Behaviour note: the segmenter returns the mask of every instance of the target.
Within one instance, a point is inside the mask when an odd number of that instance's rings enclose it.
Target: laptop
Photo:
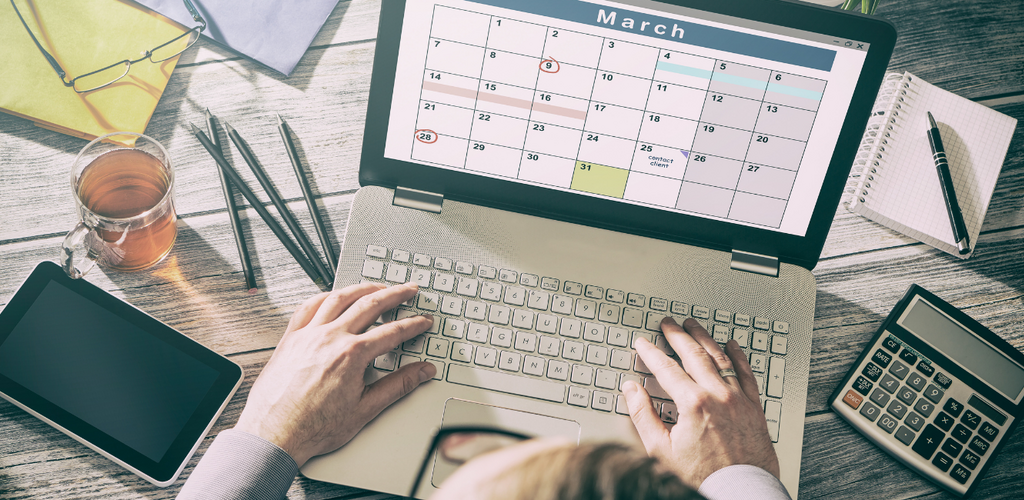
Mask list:
[[[337,273],[338,287],[363,281],[421,284],[419,296],[381,318],[381,323],[416,314],[435,315],[433,330],[377,358],[365,374],[369,383],[407,363],[424,360],[437,365],[439,375],[382,413],[341,450],[309,460],[300,472],[309,478],[399,495],[407,494],[437,428],[456,425],[494,425],[534,435],[560,434],[580,442],[615,440],[639,443],[619,389],[626,379],[645,385],[667,426],[675,422],[678,409],[631,349],[640,336],[671,352],[658,327],[663,316],[698,319],[721,344],[735,338],[744,349],[757,377],[768,426],[780,460],[782,481],[794,499],[798,491],[816,287],[811,271],[817,262],[897,35],[891,25],[881,20],[802,4],[767,0],[679,2],[575,0],[383,0],[360,167],[361,189],[354,195]],[[429,466],[416,496],[429,497],[449,471]]]

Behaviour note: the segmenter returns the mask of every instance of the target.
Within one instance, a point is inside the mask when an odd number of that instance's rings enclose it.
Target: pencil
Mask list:
[[[247,290],[251,294],[255,293],[257,289],[255,278],[240,222],[235,201],[231,182],[226,178],[224,172],[218,168],[218,173],[229,214],[229,218],[242,268]],[[217,150],[223,154],[213,115],[206,108],[205,115],[211,141]]]
[[[328,266],[333,270],[337,270],[337,260],[324,223],[317,206],[307,178],[292,140],[288,132],[288,127],[278,113],[278,129],[284,143],[304,197],[327,261]]]
[[[202,130],[190,123],[191,131],[214,159],[221,170],[257,212],[305,272],[322,290],[326,291],[330,288],[302,252],[291,240],[285,231],[266,209],[255,195],[217,149]]]
[[[312,264],[328,286],[332,285],[334,280],[333,273],[325,268],[316,251],[278,193],[255,157],[235,129],[228,122],[224,121],[222,123],[227,132],[229,137],[241,154],[281,216]]]

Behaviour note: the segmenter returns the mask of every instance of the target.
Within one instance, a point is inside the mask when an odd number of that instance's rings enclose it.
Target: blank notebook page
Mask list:
[[[930,111],[936,120],[946,152],[958,202],[961,207],[973,250],[975,245],[1015,126],[1015,120],[991,109],[946,91],[908,74],[911,78],[906,106],[900,108],[890,143],[885,146],[884,159],[869,197],[864,204],[879,215],[890,220],[890,226],[930,244],[943,243],[954,246],[952,230],[927,136],[930,127],[926,113]]]

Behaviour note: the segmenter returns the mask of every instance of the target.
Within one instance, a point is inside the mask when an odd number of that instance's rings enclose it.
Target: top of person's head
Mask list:
[[[548,449],[510,468],[494,483],[489,500],[699,500],[704,498],[656,459],[636,448],[616,443],[602,443],[577,446],[567,445]]]

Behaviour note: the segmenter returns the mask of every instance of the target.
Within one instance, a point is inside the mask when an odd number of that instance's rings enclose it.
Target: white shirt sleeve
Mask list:
[[[289,454],[274,444],[259,437],[242,431],[231,429],[220,432],[189,477],[177,496],[177,500],[279,500],[285,497],[298,472],[298,466]]]
[[[781,481],[767,471],[759,467],[751,465],[733,465],[720,469],[713,473],[704,480],[699,489],[699,493],[709,500],[730,500],[734,499],[755,500],[791,500],[787,491]]]

